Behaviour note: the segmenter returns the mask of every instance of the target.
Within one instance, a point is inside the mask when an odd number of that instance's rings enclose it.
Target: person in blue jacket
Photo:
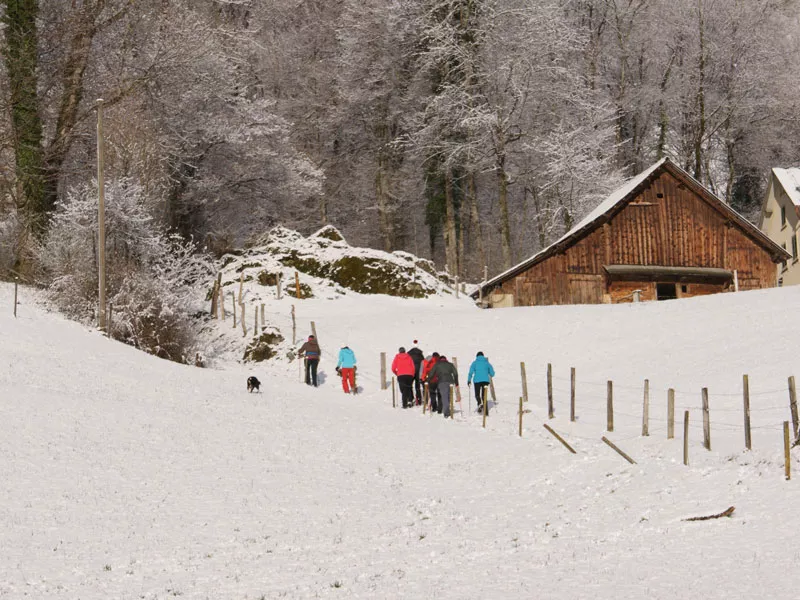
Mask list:
[[[343,389],[345,393],[351,393],[356,394],[355,372],[356,366],[356,358],[354,352],[347,346],[343,346],[339,352],[336,370],[341,376]]]
[[[470,367],[468,375],[468,385],[474,382],[475,395],[478,405],[478,412],[483,412],[484,409],[483,404],[486,400],[486,389],[495,373],[494,369],[482,351],[478,351],[476,357]],[[486,405],[486,412],[488,416],[488,402]]]

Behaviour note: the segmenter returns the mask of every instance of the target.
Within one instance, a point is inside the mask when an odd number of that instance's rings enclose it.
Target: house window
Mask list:
[[[677,295],[676,284],[672,283],[656,283],[656,290],[657,300],[663,300],[676,299]]]
[[[798,259],[798,243],[796,235],[792,235],[792,253],[793,261],[797,261]]]
[[[787,268],[787,263],[784,259],[784,261],[782,261],[782,270],[786,270]],[[787,247],[785,243],[784,244],[783,242],[782,247],[786,252],[787,248]]]
[[[786,224],[786,208],[785,206],[781,206],[781,224],[783,228]]]

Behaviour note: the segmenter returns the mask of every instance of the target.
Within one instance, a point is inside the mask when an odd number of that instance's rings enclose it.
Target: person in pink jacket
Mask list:
[[[397,377],[402,399],[403,409],[413,406],[413,387],[415,371],[416,371],[414,362],[411,356],[406,352],[404,347],[400,347],[398,354],[394,357],[391,368],[393,372]]]

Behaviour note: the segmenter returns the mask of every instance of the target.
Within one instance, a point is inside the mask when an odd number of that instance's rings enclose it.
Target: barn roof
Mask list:
[[[795,207],[800,207],[800,168],[773,168],[772,171],[776,178],[780,183],[784,190],[791,200]]]
[[[471,296],[476,299],[482,290],[484,294],[489,290],[521,273],[549,257],[565,250],[608,221],[622,209],[652,179],[663,171],[667,171],[690,188],[709,204],[738,226],[751,239],[766,250],[776,262],[789,258],[789,254],[738,213],[711,192],[680,167],[665,157],[614,191],[582,220],[555,242],[527,259],[484,283]]]

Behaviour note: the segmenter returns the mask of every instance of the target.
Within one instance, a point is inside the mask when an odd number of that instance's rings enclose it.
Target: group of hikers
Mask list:
[[[420,405],[425,401],[423,393],[426,383],[431,412],[443,414],[445,418],[451,417],[451,387],[459,387],[458,369],[443,355],[435,351],[426,357],[418,345],[418,340],[413,340],[414,345],[410,350],[400,347],[392,362],[391,371],[397,378],[404,409]],[[477,410],[488,415],[487,388],[495,374],[493,366],[480,350],[469,368],[467,385],[473,385],[477,402]],[[352,349],[345,345],[339,351],[336,370],[341,379],[344,393],[357,394],[357,388],[355,380],[356,370],[356,358]],[[321,354],[321,349],[314,335],[310,335],[305,343],[299,348],[298,355],[305,360],[305,384],[318,387],[317,370]]]
[[[425,356],[422,350],[417,347],[418,341],[414,339],[414,347],[407,351],[401,346],[392,363],[391,370],[396,375],[401,394],[403,408],[410,408],[423,402],[423,387],[426,383],[431,411],[443,414],[445,418],[449,418],[451,409],[451,388],[460,386],[457,369],[445,356],[437,352],[432,352],[429,356]],[[494,368],[480,350],[469,368],[467,385],[474,384],[475,394],[479,411],[488,414],[488,404],[486,400],[486,390],[495,374]]]

